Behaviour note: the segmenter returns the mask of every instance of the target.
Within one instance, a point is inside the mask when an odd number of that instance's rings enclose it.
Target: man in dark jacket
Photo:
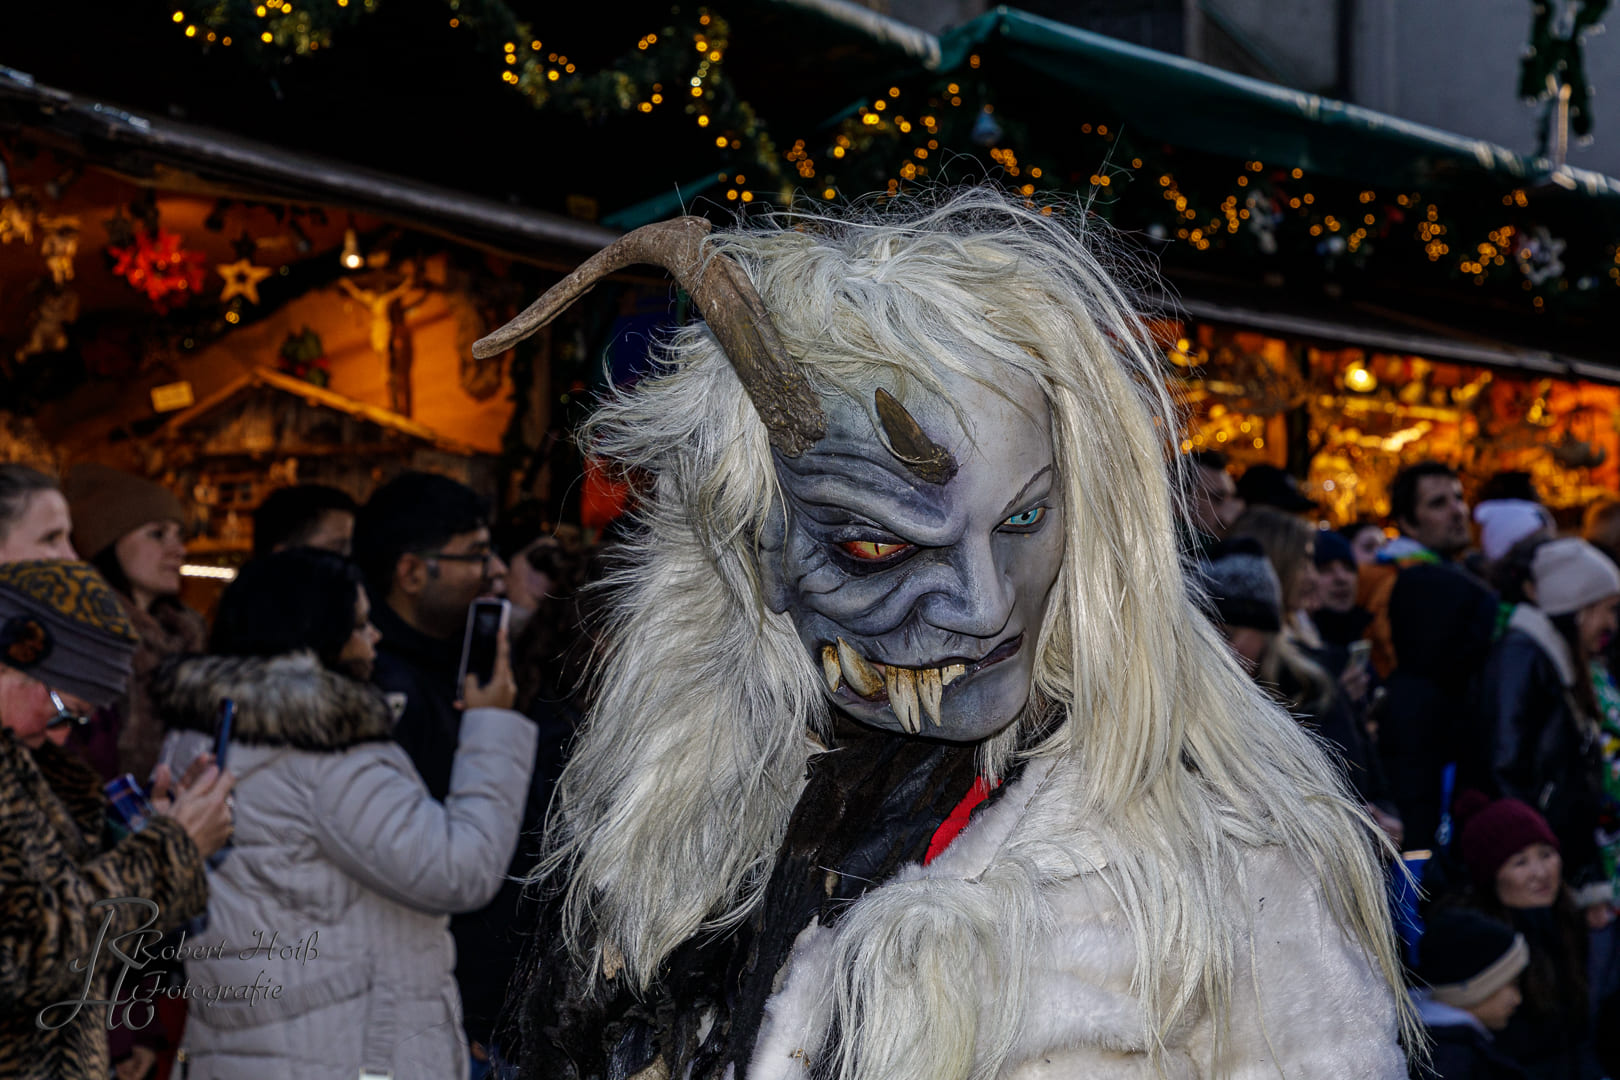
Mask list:
[[[1382,703],[1375,711],[1378,748],[1392,796],[1405,823],[1407,843],[1416,849],[1433,846],[1444,809],[1443,778],[1447,766],[1455,760],[1467,739],[1478,737],[1468,729],[1470,677],[1478,670],[1494,639],[1498,615],[1497,595],[1471,575],[1447,564],[1417,564],[1402,570],[1389,597],[1389,621],[1401,663],[1385,683]]]
[[[468,487],[442,476],[409,471],[380,488],[361,511],[356,525],[355,556],[366,575],[374,622],[381,634],[372,680],[388,695],[399,717],[394,736],[411,757],[433,797],[446,796],[461,726],[456,681],[469,604],[492,591],[507,569],[492,545],[487,505]],[[521,946],[514,933],[519,887],[509,880],[486,908],[452,917],[451,928],[457,947],[456,975],[476,1067],[487,1061],[490,1037]],[[534,770],[521,839],[507,875],[525,876],[532,868],[535,828],[543,811],[546,776]]]

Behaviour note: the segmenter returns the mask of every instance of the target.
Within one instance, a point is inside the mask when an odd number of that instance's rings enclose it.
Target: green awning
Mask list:
[[[1506,183],[1530,186],[1548,182],[1593,196],[1620,198],[1620,181],[1589,171],[1565,167],[1555,173],[1548,159],[1530,159],[1487,141],[1469,138],[1313,94],[1300,92],[1117,40],[1006,7],[999,8],[940,37],[941,71],[965,70],[970,53],[988,46],[998,51],[997,82],[1014,82],[1026,71],[1108,105],[1139,136],[1191,149],[1342,178],[1371,185],[1418,186],[1470,174],[1489,173]]]

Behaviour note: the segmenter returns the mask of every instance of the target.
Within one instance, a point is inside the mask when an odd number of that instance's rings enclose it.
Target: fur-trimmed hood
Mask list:
[[[362,743],[392,740],[393,717],[386,701],[378,689],[325,668],[312,652],[296,652],[272,658],[197,656],[172,660],[155,671],[150,689],[153,701],[171,729],[213,733],[221,700],[231,697],[236,705],[232,739],[245,744],[283,746],[310,751],[341,751]]]

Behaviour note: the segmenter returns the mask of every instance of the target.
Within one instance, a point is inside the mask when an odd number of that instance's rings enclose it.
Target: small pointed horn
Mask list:
[[[878,388],[875,393],[876,411],[893,452],[913,473],[926,482],[934,484],[944,484],[956,474],[958,467],[951,452],[932,441],[901,403],[884,389]]]
[[[763,303],[742,269],[731,258],[716,254],[704,259],[702,244],[712,225],[702,217],[686,216],[637,228],[595,254],[503,327],[474,343],[473,356],[484,359],[501,353],[539,330],[607,275],[631,265],[644,263],[664,267],[691,296],[726,354],[769,433],[771,445],[786,456],[796,457],[825,435],[825,419],[817,397],[792,362]]]

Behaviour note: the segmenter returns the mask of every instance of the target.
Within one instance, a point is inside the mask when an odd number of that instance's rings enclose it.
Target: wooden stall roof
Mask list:
[[[187,426],[225,405],[246,391],[262,387],[272,388],[303,399],[310,405],[333,409],[386,429],[429,444],[442,452],[468,457],[488,456],[475,447],[443,436],[426,426],[377,406],[365,404],[266,367],[258,367],[227,384],[219,390],[169,419],[154,435],[157,440],[176,439]]]
[[[29,74],[0,65],[0,131],[19,130],[48,147],[64,149],[115,172],[164,189],[211,196],[323,203],[368,213],[465,242],[473,242],[511,256],[545,264],[544,250],[567,256],[604,247],[620,234],[599,226],[317,156],[293,152],[266,143],[126,109],[39,84]]]

